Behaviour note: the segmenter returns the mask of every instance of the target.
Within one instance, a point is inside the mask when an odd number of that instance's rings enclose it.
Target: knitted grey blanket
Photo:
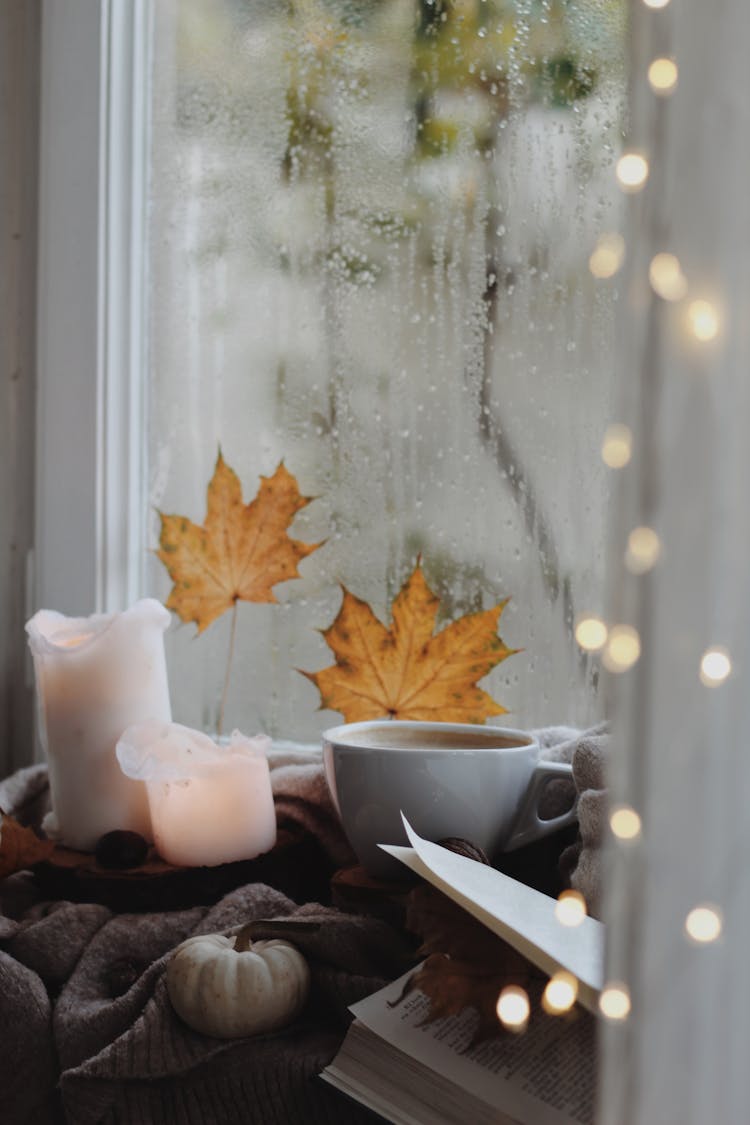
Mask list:
[[[147,914],[119,914],[99,904],[42,901],[29,872],[0,881],[0,1119],[4,1125],[105,1125],[366,1125],[373,1117],[319,1081],[317,1076],[337,1051],[348,1023],[347,1006],[398,976],[412,960],[412,948],[397,930],[373,917],[347,915],[317,904],[296,905],[275,888],[253,883],[231,892],[214,906]],[[292,938],[310,961],[313,983],[311,999],[303,1016],[287,1029],[270,1035],[224,1041],[194,1033],[172,1012],[163,972],[174,947],[191,934],[232,931],[250,920],[291,918],[322,923]],[[601,840],[605,735],[599,730],[585,734],[558,727],[540,733],[545,756],[571,761],[580,798],[581,841],[564,855],[571,881],[594,903],[599,895],[598,844]],[[271,752],[272,780],[279,822],[309,832],[337,865],[353,861],[326,790],[319,754],[286,745]],[[47,808],[46,767],[35,765],[0,783],[0,808],[36,825]],[[551,791],[548,815],[571,794]]]

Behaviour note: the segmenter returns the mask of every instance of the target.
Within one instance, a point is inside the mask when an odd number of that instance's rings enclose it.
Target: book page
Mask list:
[[[342,1049],[331,1064],[322,1072],[321,1077],[340,1090],[374,1110],[394,1125],[518,1125],[518,1121],[493,1108],[444,1076],[431,1070],[422,1063],[379,1038],[359,1021],[355,1020],[348,1033]]]
[[[385,1041],[382,1048],[386,1053],[390,1045],[418,1060],[443,1080],[449,1080],[503,1114],[526,1125],[592,1125],[594,1118],[595,1080],[595,1019],[579,1009],[567,1017],[546,1016],[533,996],[531,1021],[524,1032],[515,1034],[501,1029],[497,1037],[469,1047],[479,1017],[473,1009],[423,1025],[429,1010],[429,998],[416,990],[391,1008],[388,1003],[399,999],[408,975],[350,1008],[360,1022]]]
[[[550,975],[562,967],[574,974],[579,980],[579,1001],[592,1012],[597,1012],[598,996],[603,984],[604,926],[596,920],[586,916],[576,927],[564,927],[555,916],[555,900],[486,865],[459,855],[423,839],[413,830],[404,817],[404,823],[412,848],[380,844],[382,848],[446,894],[543,971]]]

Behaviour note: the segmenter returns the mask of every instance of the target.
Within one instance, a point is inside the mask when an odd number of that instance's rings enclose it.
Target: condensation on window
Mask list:
[[[296,517],[294,537],[327,544],[301,563],[302,578],[276,587],[279,605],[240,604],[226,724],[308,741],[341,716],[320,710],[317,690],[297,669],[319,670],[333,659],[320,633],[337,615],[343,584],[387,622],[390,603],[419,557],[441,601],[441,622],[511,597],[500,627],[506,644],[522,649],[481,683],[509,711],[509,724],[585,723],[599,714],[597,659],[577,650],[572,629],[579,614],[601,611],[609,479],[598,452],[611,413],[614,308],[618,293],[616,269],[620,209],[614,174],[623,128],[625,0],[162,0],[156,6],[152,87],[151,269],[148,463],[152,546],[158,539],[157,509],[203,521],[208,483],[219,448],[241,478],[247,500],[282,459],[314,502]],[[228,613],[197,638],[194,624],[173,627],[168,643],[175,717],[199,727],[215,727],[225,668],[231,617]],[[147,573],[150,592],[166,598],[169,578],[154,558]],[[597,247],[608,261],[600,270],[589,260]]]

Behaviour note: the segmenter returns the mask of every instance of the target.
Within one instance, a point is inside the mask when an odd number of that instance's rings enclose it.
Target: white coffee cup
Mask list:
[[[387,879],[403,875],[405,868],[378,848],[378,844],[408,844],[400,815],[402,811],[418,834],[433,841],[448,837],[462,837],[483,848],[491,860],[576,821],[575,805],[563,814],[547,820],[540,819],[537,807],[544,787],[553,778],[573,779],[570,764],[538,761],[539,745],[534,736],[519,730],[479,725],[391,720],[378,720],[342,725],[323,734],[323,759],[328,787],[350,843],[368,874]]]

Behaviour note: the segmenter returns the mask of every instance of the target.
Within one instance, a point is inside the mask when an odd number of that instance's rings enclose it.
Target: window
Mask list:
[[[280,606],[241,605],[227,717],[243,726],[306,739],[337,717],[317,713],[317,691],[297,671],[331,663],[318,630],[331,624],[340,603],[340,581],[383,617],[419,553],[448,618],[513,595],[501,626],[507,643],[524,650],[492,673],[488,688],[520,724],[589,720],[597,711],[595,675],[571,638],[576,614],[601,609],[607,481],[598,446],[611,410],[614,283],[593,277],[588,261],[600,238],[618,227],[613,168],[621,131],[624,78],[622,6],[470,0],[399,0],[280,3],[193,0],[156,6],[152,47],[147,475],[150,507],[203,520],[206,488],[219,446],[242,480],[247,500],[282,459],[314,501],[293,524],[296,537],[328,543],[301,565],[303,579],[277,587]],[[172,631],[169,654],[176,713],[193,725],[213,728],[222,688],[231,619],[228,614],[196,641],[192,624]],[[156,559],[147,569],[146,588],[165,598],[170,582]],[[155,513],[147,528],[149,546],[159,539]]]

